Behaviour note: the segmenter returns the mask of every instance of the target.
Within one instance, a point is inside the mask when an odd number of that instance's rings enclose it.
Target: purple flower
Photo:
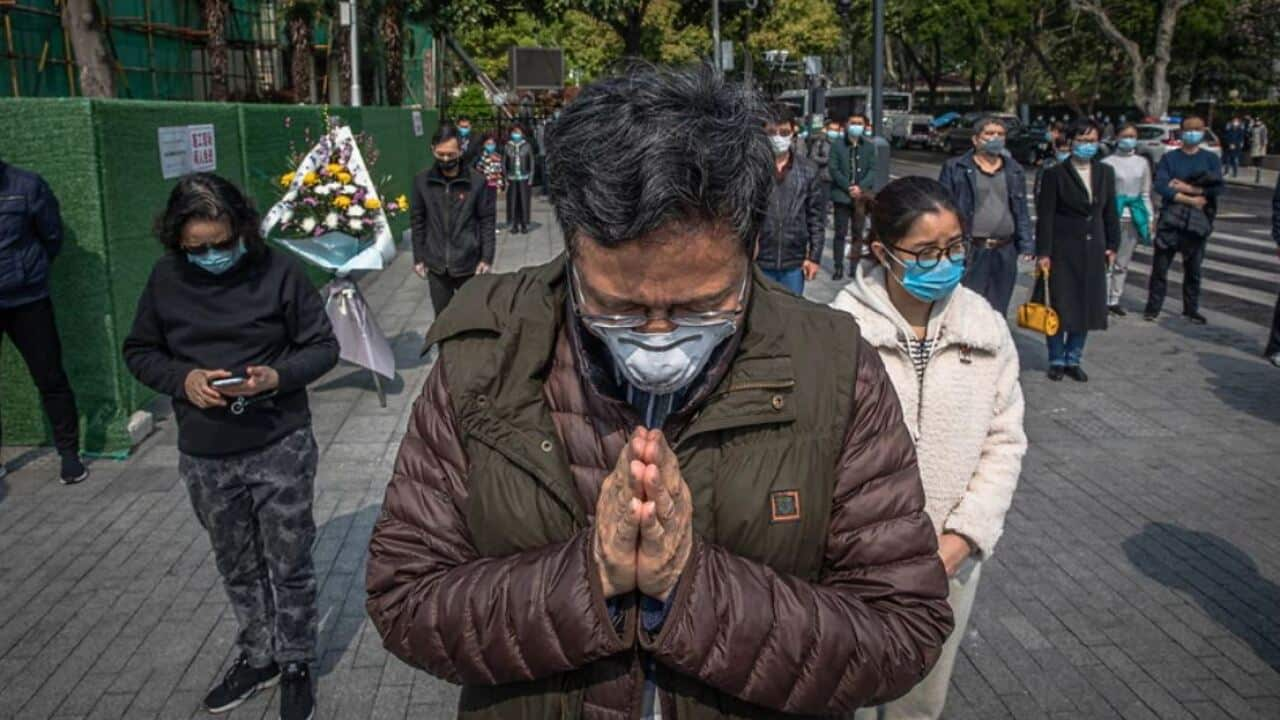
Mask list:
[[[303,199],[303,204],[314,207],[318,204],[318,200],[314,197],[307,197]]]
[[[323,226],[317,226],[313,232],[313,236],[317,237],[325,233],[325,229]]]

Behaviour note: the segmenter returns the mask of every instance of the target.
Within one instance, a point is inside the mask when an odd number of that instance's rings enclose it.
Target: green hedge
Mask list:
[[[154,396],[131,378],[118,351],[130,326],[138,297],[160,249],[149,230],[175,181],[162,178],[157,147],[157,127],[212,123],[215,127],[217,172],[242,185],[264,212],[280,196],[276,178],[288,170],[289,149],[306,152],[305,128],[316,138],[324,125],[321,107],[68,99],[0,99],[0,155],[5,161],[41,173],[60,200],[66,235],[65,249],[53,265],[52,289],[67,370],[79,403],[84,448],[88,453],[120,455],[128,452],[127,418]],[[437,121],[434,112],[423,111],[424,137],[414,137],[410,110],[398,108],[332,108],[357,131],[372,134],[381,155],[375,173],[393,177],[383,190],[388,195],[408,193],[413,175],[430,161],[427,140]],[[6,339],[0,352],[0,415],[3,419],[3,445],[47,444],[51,438],[34,386],[14,346]],[[407,226],[407,215],[392,223],[397,235]]]

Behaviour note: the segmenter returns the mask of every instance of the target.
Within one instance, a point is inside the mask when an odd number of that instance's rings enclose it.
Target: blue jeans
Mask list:
[[[1070,333],[1061,330],[1057,335],[1047,336],[1049,363],[1051,367],[1077,366],[1081,363],[1088,332]]]
[[[764,275],[779,283],[794,294],[798,296],[803,296],[805,281],[802,267],[797,267],[792,269],[777,270],[768,268],[761,268]]]

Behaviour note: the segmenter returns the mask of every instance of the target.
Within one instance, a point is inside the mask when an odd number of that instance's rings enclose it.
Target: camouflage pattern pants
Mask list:
[[[187,488],[197,517],[210,536],[217,566],[240,627],[237,643],[254,666],[295,661],[310,662],[315,659],[317,629],[316,582],[311,551],[316,532],[312,509],[318,449],[310,427],[305,427],[262,449],[229,458],[202,458],[181,454],[178,472]]]

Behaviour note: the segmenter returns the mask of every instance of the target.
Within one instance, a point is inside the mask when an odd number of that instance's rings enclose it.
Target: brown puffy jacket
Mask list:
[[[467,718],[638,718],[645,660],[654,659],[664,720],[838,715],[900,696],[921,679],[934,662],[952,624],[934,530],[927,516],[913,449],[895,395],[877,355],[864,345],[851,318],[787,295],[755,278],[744,328],[689,404],[665,424],[694,501],[695,546],[657,636],[638,628],[635,596],[622,596],[622,621],[613,624],[589,549],[597,489],[620,453],[636,413],[582,380],[585,357],[578,334],[566,323],[564,258],[546,266],[469,282],[433,327],[427,342],[441,342],[441,355],[416,405],[370,546],[367,607],[388,649],[405,661],[464,687],[458,715]]]

